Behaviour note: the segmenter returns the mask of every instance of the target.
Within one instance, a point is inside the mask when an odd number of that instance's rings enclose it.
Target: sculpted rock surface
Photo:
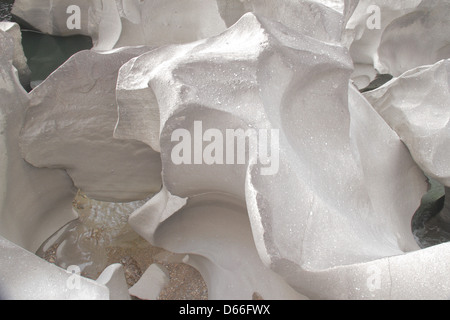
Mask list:
[[[82,277],[78,274],[76,269],[64,270],[39,258],[33,254],[16,245],[0,236],[0,268],[1,272],[0,285],[0,298],[3,300],[125,300],[130,298],[125,280],[123,269],[121,265],[111,265],[102,273],[96,281]]]
[[[93,40],[95,50],[108,50],[124,46],[145,45],[164,45],[174,43],[184,43],[215,35],[225,30],[225,25],[220,17],[215,0],[122,0],[118,1],[102,0],[63,0],[59,1],[43,0],[17,0],[14,5],[13,13],[42,32],[55,35],[68,35],[79,34],[91,36]],[[73,22],[71,16],[79,11],[70,11],[71,6],[79,7],[80,25],[68,29],[68,19],[69,25]]]
[[[161,185],[161,163],[159,154],[141,142],[114,139],[113,134],[117,119],[117,109],[115,91],[118,69],[128,60],[149,50],[148,47],[131,47],[100,53],[86,50],[75,55],[41,84],[31,92],[31,106],[28,110],[21,136],[21,144],[24,157],[27,161],[37,167],[58,168],[65,168],[74,181],[75,185],[92,198],[105,201],[129,201],[146,199],[150,194],[159,192]]]
[[[386,121],[398,134],[407,146],[415,160],[427,175],[447,186],[450,186],[450,168],[448,162],[450,155],[450,147],[448,143],[450,139],[449,125],[450,113],[450,60],[443,60],[434,65],[416,68],[407,72],[376,90],[363,94]]]
[[[245,13],[252,12],[258,15],[281,23],[287,27],[308,36],[328,42],[337,42],[341,40],[342,24],[342,14],[339,12],[326,6],[320,1],[273,0],[249,0],[245,1],[235,0],[217,0],[220,13],[223,19],[229,27],[236,23]],[[332,5],[334,8],[341,7],[331,1],[325,1],[325,4]]]
[[[130,294],[140,299],[149,300],[156,300],[160,294],[161,290],[165,288],[169,283],[169,274],[166,268],[158,264],[152,264],[145,272],[138,282],[134,286],[130,288]]]
[[[346,32],[344,37],[344,41],[350,49],[350,52],[356,68],[355,73],[353,78],[360,88],[367,86],[375,77],[378,64],[378,49],[384,32],[391,22],[400,17],[413,11],[420,4],[422,0],[405,0],[399,1],[377,0],[349,0],[345,2],[347,7],[346,26]]]
[[[301,299],[305,298],[288,286],[282,278],[264,265],[258,256],[252,236],[251,229],[245,206],[242,202],[228,195],[210,194],[194,196],[187,201],[171,195],[165,189],[130,217],[130,224],[139,234],[154,245],[163,247],[175,253],[189,253],[189,258],[185,262],[200,271],[208,286],[208,299],[251,299],[252,295],[256,292],[266,299]]]
[[[119,231],[107,226],[122,225],[129,215],[129,226],[154,246],[169,251],[199,271],[207,284],[210,299],[417,299],[447,299],[450,295],[450,244],[445,244],[421,250],[412,233],[411,221],[428,186],[424,172],[448,186],[446,134],[449,79],[449,60],[409,70],[380,88],[362,95],[351,82],[352,78],[359,88],[381,72],[397,74],[417,65],[434,63],[447,55],[448,32],[438,33],[439,28],[447,29],[448,1],[405,0],[394,3],[382,0],[347,0],[345,9],[328,1],[254,0],[244,1],[198,0],[39,1],[16,0],[15,13],[44,32],[65,35],[82,33],[94,38],[95,49],[76,54],[28,95],[19,87],[13,66],[13,39],[0,30],[0,45],[6,54],[0,56],[2,97],[3,149],[7,150],[1,161],[0,235],[30,250],[75,215],[69,210],[73,187],[65,169],[77,187],[95,199],[113,202],[140,200],[136,212],[115,216],[107,202],[103,216],[92,215],[93,223],[80,231],[96,226],[98,237]],[[0,259],[0,268],[6,275],[1,284],[15,290],[2,294],[18,297],[34,290],[41,297],[130,299],[121,265],[109,266],[100,277],[75,295],[67,290],[67,273],[40,260],[38,268],[22,279],[13,273],[17,257],[20,275],[28,270],[25,263],[34,263],[29,256],[0,237],[0,254],[14,259]],[[81,235],[68,224],[43,245],[43,252],[59,243],[55,259],[68,263],[92,248],[93,269],[106,267],[106,248],[94,239],[81,249]],[[167,282],[167,272],[154,264],[130,292],[139,297],[154,299]],[[81,7],[81,28],[70,29],[67,25],[70,5]],[[50,292],[43,292],[42,278],[53,275]],[[425,32],[434,40],[418,44]],[[29,288],[33,278],[37,278],[37,288]],[[404,49],[417,44],[417,52]],[[122,47],[137,44],[151,47]],[[380,9],[381,21],[375,19]]]
[[[414,68],[425,65],[433,64],[441,60],[450,58],[450,2],[446,1],[424,1],[414,11],[395,20],[385,29],[378,48],[379,63],[376,67],[382,73],[389,73],[394,76],[398,76]]]
[[[109,290],[109,300],[130,300],[131,298],[128,292],[128,286],[125,278],[124,269],[121,264],[113,264],[106,268],[98,278],[96,281],[97,283],[105,285]]]
[[[433,64],[442,59],[450,58],[449,36],[450,32],[450,22],[448,17],[450,12],[450,3],[446,0],[414,0],[392,1],[378,0],[374,1],[358,0],[348,0],[347,5],[346,33],[343,40],[349,47],[356,69],[354,79],[360,88],[368,85],[374,78],[377,73],[399,76],[409,70],[424,65]]]
[[[145,45],[153,45],[158,46],[177,43],[185,43],[217,35],[236,22],[247,12],[253,12],[281,22],[290,27],[317,38],[322,38],[327,41],[339,41],[341,36],[343,3],[339,1],[306,1],[282,0],[269,1],[261,0],[244,1],[234,0],[145,0],[141,1],[135,0],[106,1],[102,0],[75,1],[65,0],[56,2],[48,0],[31,1],[27,0],[17,0],[14,6],[13,13],[37,29],[45,33],[57,35],[67,35],[80,34],[92,36],[95,50],[107,50],[124,46]],[[71,15],[75,13],[69,10],[74,5],[80,8],[80,25],[75,28],[68,28],[68,23],[73,23]]]
[[[27,58],[25,57],[21,41],[22,41],[22,37],[19,25],[15,23],[9,22],[0,22],[0,30],[5,32],[14,39],[14,52],[13,65],[17,70],[19,74],[19,78],[22,85],[28,85],[30,81],[30,74],[31,72],[27,64]]]
[[[2,299],[11,300],[86,300],[105,300],[109,299],[109,291],[106,286],[59,268],[39,258],[31,253],[1,237],[0,238],[0,268],[1,272],[0,285],[0,295]]]
[[[0,48],[2,53],[0,57],[0,91],[1,95],[0,108],[0,146],[1,150],[0,163],[0,235],[7,239],[28,250],[34,251],[51,235],[69,221],[77,218],[71,206],[74,193],[72,182],[65,172],[61,170],[45,169],[38,169],[25,162],[21,155],[19,145],[19,136],[29,102],[29,97],[19,82],[16,70],[13,66],[14,48],[14,39],[0,29]]]
[[[426,189],[426,179],[397,135],[352,86],[348,87],[352,64],[344,48],[308,37],[271,20],[249,13],[222,35],[186,45],[157,49],[132,60],[121,69],[118,84],[119,122],[114,135],[121,138],[138,139],[162,151],[164,191],[130,217],[130,224],[149,241],[177,253],[193,253],[189,261],[205,276],[212,299],[224,296],[249,298],[253,290],[265,298],[296,297],[285,285],[310,298],[398,298],[401,294],[389,294],[391,288],[415,287],[403,278],[386,282],[378,292],[367,285],[367,272],[374,268],[383,268],[392,262],[395,267],[389,274],[402,273],[400,260],[411,259],[408,253],[419,249],[411,233],[411,219]],[[233,159],[221,152],[220,138],[227,137],[227,129],[257,130],[260,139],[265,136],[272,158],[259,146],[249,144],[246,163],[230,165]],[[232,270],[235,278],[253,279],[246,263],[239,256],[254,266],[264,263],[257,268],[258,281],[250,281],[246,288],[225,288],[219,279],[228,278],[220,270]],[[430,270],[426,277],[443,276]],[[226,260],[216,252],[226,253]],[[134,98],[145,102],[136,104]]]

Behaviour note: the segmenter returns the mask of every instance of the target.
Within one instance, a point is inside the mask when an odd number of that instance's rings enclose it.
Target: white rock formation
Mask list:
[[[117,2],[118,10],[120,14],[122,23],[122,32],[115,46],[117,47],[141,44],[159,46],[176,43],[185,43],[213,36],[223,32],[226,28],[225,24],[220,17],[215,0],[146,0],[142,1],[134,0],[123,0]]]
[[[36,29],[47,34],[64,36],[77,35],[84,35],[92,37],[95,46],[102,50],[108,50],[113,48],[121,32],[121,28],[120,17],[115,2],[113,1],[92,0],[84,1],[58,0],[60,1],[42,0],[35,1],[23,0],[19,0],[14,3],[12,14],[21,19]],[[73,11],[73,5],[77,6]],[[78,18],[78,21],[73,20]]]
[[[157,264],[152,264],[145,272],[140,279],[129,291],[131,295],[136,297],[142,300],[157,300],[162,290],[168,285],[170,280],[168,271],[164,266]]]
[[[217,0],[220,13],[223,19],[229,27],[236,23],[245,13],[252,12],[262,17],[269,18],[297,31],[305,35],[328,42],[340,42],[343,28],[342,13],[323,5],[323,1],[305,0],[300,1],[294,0],[248,0],[244,1],[238,0]],[[332,4],[333,1],[325,1],[325,4]],[[338,7],[335,2],[334,7]]]
[[[71,180],[63,170],[45,169],[38,169],[25,162],[21,155],[19,145],[19,135],[29,103],[29,97],[18,81],[17,70],[13,67],[14,47],[14,39],[4,32],[0,30],[0,48],[2,53],[0,57],[0,90],[1,94],[0,107],[0,146],[1,150],[0,163],[0,235],[22,247],[33,252],[50,236],[65,224],[77,217],[72,208],[72,201],[75,194]]]
[[[7,240],[0,236],[0,298],[3,300],[125,300],[130,299],[128,292],[128,288],[125,280],[123,268],[120,264],[111,265],[102,273],[96,281],[82,277],[74,266],[66,270],[62,269],[39,258],[35,255]]]
[[[37,167],[56,168],[66,169],[76,185],[92,199],[121,202],[146,199],[150,194],[158,193],[161,188],[161,163],[159,154],[141,142],[114,139],[113,134],[117,119],[117,109],[115,92],[118,70],[125,62],[151,49],[147,47],[130,47],[107,52],[97,53],[93,51],[84,51],[76,54],[31,92],[31,106],[28,110],[21,136],[21,145],[24,157],[28,162]]]
[[[346,0],[346,32],[344,37],[344,41],[349,48],[356,69],[353,78],[359,88],[365,87],[375,78],[378,61],[378,50],[382,36],[384,31],[391,22],[400,17],[413,11],[420,4],[422,0],[403,0],[399,1],[379,0]]]
[[[125,278],[124,267],[120,264],[113,264],[106,268],[102,273],[96,280],[97,283],[105,285],[109,290],[109,300],[132,300],[128,292],[128,286]]]
[[[82,277],[75,272],[66,271],[39,258],[33,254],[5,239],[0,236],[0,295],[2,299],[7,300],[108,300],[110,295],[108,288],[104,285],[89,279]]]
[[[395,20],[384,30],[378,50],[378,61],[376,68],[382,73],[389,73],[394,76],[398,76],[414,68],[435,63],[441,60],[450,58],[450,2],[445,0],[436,0],[432,1],[426,0],[421,3],[414,11]]]
[[[345,0],[317,0],[316,2],[320,3],[329,7],[341,13],[344,13],[345,11]]]
[[[122,0],[118,1],[100,0],[63,0],[56,2],[48,0],[31,1],[27,0],[17,0],[14,5],[13,14],[19,17],[37,29],[45,33],[64,36],[76,34],[89,35],[93,40],[95,50],[108,50],[124,46],[147,45],[153,45],[158,46],[177,43],[185,43],[213,36],[225,31],[226,25],[231,26],[247,12],[253,12],[282,22],[291,28],[300,29],[307,34],[312,34],[315,38],[324,37],[333,41],[340,39],[343,5],[342,1],[310,1],[276,0],[272,1],[258,0],[247,1],[231,0]],[[67,23],[72,24],[74,11],[68,10],[74,5],[80,8],[79,28],[69,28]]]
[[[37,29],[45,33],[64,36],[78,34],[90,36],[93,40],[95,50],[108,50],[124,46],[147,45],[164,45],[174,43],[183,43],[197,40],[215,35],[225,30],[225,25],[220,17],[215,0],[122,0],[118,1],[104,0],[61,0],[57,1],[47,0],[17,0],[14,5],[12,13],[30,24]],[[68,19],[71,26],[75,11],[68,10],[70,6],[78,6],[80,15],[80,25],[73,28],[68,28]]]
[[[0,45],[7,54],[0,56],[0,85],[7,104],[1,104],[3,131],[0,142],[7,151],[1,162],[0,235],[31,249],[71,216],[67,211],[72,188],[69,178],[57,168],[65,168],[76,184],[93,198],[111,201],[140,200],[163,187],[160,192],[132,214],[128,223],[150,243],[186,258],[182,261],[198,269],[207,283],[210,299],[249,299],[256,294],[266,299],[444,299],[450,297],[450,244],[420,250],[411,232],[411,220],[428,185],[423,171],[446,183],[446,136],[449,77],[449,60],[410,71],[375,91],[365,94],[374,107],[349,82],[353,74],[355,80],[369,81],[381,70],[395,73],[418,63],[429,63],[447,54],[446,33],[426,44],[432,54],[403,65],[391,54],[393,33],[401,35],[399,55],[408,56],[401,46],[418,42],[410,32],[425,29],[434,35],[438,26],[446,26],[447,1],[433,1],[441,11],[434,9],[419,0],[385,1],[348,0],[343,14],[312,1],[212,1],[189,0],[169,1],[77,1],[16,0],[15,13],[44,32],[65,35],[79,33],[93,36],[96,51],[134,44],[170,45],[153,50],[143,47],[102,52],[86,51],[74,56],[31,93],[31,107],[24,117],[30,99],[19,87],[12,65],[12,39],[0,30]],[[37,298],[75,298],[82,297],[128,299],[121,265],[112,265],[83,291],[67,292],[67,274],[0,238],[0,270],[6,275],[0,279],[8,297],[18,298],[37,291]],[[131,293],[153,299],[168,279],[154,265]],[[67,6],[75,4],[81,6],[81,29],[67,31]],[[368,28],[375,4],[383,17],[378,28]],[[24,123],[21,142],[24,157],[33,165],[50,169],[37,169],[25,163],[19,153],[18,140],[20,124]],[[49,292],[43,292],[42,279],[54,274]],[[29,271],[28,262],[39,266],[24,277],[17,277],[16,263],[21,275]],[[347,27],[345,38],[341,38],[342,20]],[[36,287],[29,288],[33,278],[39,279]],[[157,273],[157,282],[145,288]],[[405,34],[397,28],[407,24]],[[245,132],[249,143],[245,149]]]
[[[177,253],[189,253],[189,263],[200,270],[208,285],[210,298],[250,298],[255,291],[265,298],[300,298],[304,295],[311,298],[399,298],[417,287],[406,279],[388,278],[393,275],[402,274],[405,267],[399,261],[413,260],[422,255],[416,243],[411,232],[411,219],[426,189],[426,179],[397,135],[351,85],[348,91],[351,62],[344,48],[303,35],[276,22],[248,13],[222,35],[190,44],[157,49],[132,60],[121,68],[117,89],[119,120],[114,136],[142,141],[162,152],[164,190],[131,216],[130,223],[147,241]],[[263,175],[264,169],[276,164],[261,161],[261,150],[253,153],[252,148],[246,165],[221,165],[219,137],[225,137],[227,129],[279,130],[279,170],[272,175]],[[440,270],[448,268],[443,260],[437,260],[438,267],[427,269],[426,278],[441,277],[444,290],[438,296],[449,295],[449,287]],[[368,284],[371,270],[379,271],[390,280],[375,288]],[[175,163],[173,156],[187,132],[193,138],[179,154],[185,163]],[[418,268],[413,270],[410,278],[423,276]],[[422,293],[427,297],[434,297],[430,288]],[[205,159],[213,159],[212,164],[205,164]]]
[[[448,18],[450,11],[450,3],[446,0],[405,0],[401,1],[371,0],[347,0],[347,7],[346,32],[343,40],[349,47],[356,69],[353,78],[360,88],[367,86],[377,73],[399,76],[409,70],[424,65],[433,64],[442,59],[450,58],[450,22]]]
[[[398,134],[407,146],[416,162],[427,175],[445,185],[450,187],[450,168],[448,161],[450,154],[450,147],[448,143],[450,139],[449,125],[450,113],[450,60],[443,60],[435,64],[415,68],[392,80],[376,90],[363,94],[383,118]]]
[[[25,86],[29,85],[30,80],[31,72],[27,64],[27,59],[25,56],[22,45],[22,37],[19,25],[15,23],[9,22],[0,22],[0,30],[5,32],[14,39],[14,51],[13,66],[17,69],[19,76],[20,82]]]
[[[199,270],[208,286],[208,299],[238,299],[250,300],[255,292],[259,293],[265,299],[300,299],[304,298],[287,285],[283,279],[264,265],[258,255],[252,235],[245,203],[228,195],[210,194],[192,196],[184,207],[180,208],[184,201],[164,190],[130,217],[130,225],[147,240],[156,246],[163,247],[172,252],[179,253],[189,253],[189,259],[184,262]]]

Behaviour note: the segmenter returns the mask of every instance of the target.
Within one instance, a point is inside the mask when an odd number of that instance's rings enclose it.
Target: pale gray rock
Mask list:
[[[445,230],[450,221],[450,168],[448,161],[450,154],[449,142],[450,138],[449,130],[450,108],[450,60],[443,60],[433,65],[424,66],[413,69],[392,80],[376,90],[365,93],[366,97],[385,120],[398,134],[409,150],[416,162],[427,175],[445,186],[445,204],[443,209],[436,218],[441,230]]]
[[[415,0],[393,1],[378,0],[374,1],[358,0],[347,0],[346,31],[344,37],[344,43],[349,47],[356,69],[355,73],[352,77],[359,88],[365,87],[373,80],[376,73],[387,74],[398,76],[411,69],[424,65],[433,64],[440,60],[450,57],[449,37],[450,31],[450,23],[448,18],[450,10],[450,3],[446,0]]]
[[[351,55],[355,65],[355,72],[352,78],[360,89],[366,87],[371,81],[375,79],[376,73],[382,71],[377,69],[379,63],[378,50],[384,32],[391,22],[415,10],[423,0],[404,0],[400,1],[378,0],[346,0],[345,24],[346,24],[343,42],[350,50]]]
[[[0,48],[2,53],[0,57],[0,93],[1,97],[0,106],[0,147],[1,151],[0,162],[0,235],[20,246],[33,252],[37,250],[41,244],[45,240],[64,225],[77,217],[72,208],[72,201],[75,194],[72,182],[68,175],[62,170],[48,169],[38,169],[25,162],[22,157],[19,146],[19,134],[30,102],[29,97],[21,85],[17,76],[17,72],[13,65],[14,49],[14,38],[0,30]]]
[[[80,1],[64,0],[53,1],[51,0],[19,0],[14,3],[12,13],[36,29],[47,34],[62,36],[79,35],[91,36],[94,46],[100,50],[108,50],[113,48],[119,37],[121,32],[121,26],[120,17],[116,6],[115,1],[91,0]],[[70,10],[73,5],[77,6],[74,11]]]
[[[420,1],[406,0],[394,4],[378,0],[384,22],[373,34],[367,29],[368,9],[374,2],[349,0],[343,14],[312,2],[256,1],[206,3],[207,12],[219,13],[230,28],[219,35],[183,45],[166,46],[113,63],[109,59],[123,50],[98,55],[92,52],[81,54],[83,61],[97,61],[85,67],[75,57],[53,75],[33,92],[42,101],[30,109],[24,129],[23,144],[24,154],[30,162],[53,168],[67,168],[77,185],[82,185],[100,198],[118,199],[123,193],[135,198],[137,190],[118,193],[119,187],[129,187],[141,178],[136,172],[147,173],[146,168],[136,168],[133,175],[111,175],[100,163],[122,163],[124,158],[103,151],[130,140],[162,159],[162,190],[130,216],[129,223],[141,236],[154,245],[186,257],[183,261],[199,270],[207,284],[210,299],[249,299],[257,293],[265,299],[442,299],[450,297],[449,265],[450,246],[446,244],[421,251],[411,232],[411,220],[427,187],[423,168],[400,130],[384,119],[400,119],[414,106],[429,102],[432,107],[424,113],[431,127],[422,130],[423,123],[413,115],[408,121],[412,134],[445,131],[446,114],[441,107],[448,104],[448,64],[424,67],[411,71],[374,92],[383,93],[372,101],[376,109],[349,82],[355,65],[362,68],[352,75],[368,82],[376,73],[378,47],[384,32],[400,18],[415,10]],[[89,20],[102,31],[121,21],[121,30],[111,27],[96,49],[117,46],[122,35],[134,42],[127,20],[137,28],[147,25],[136,1],[116,1],[96,7],[97,20]],[[249,141],[271,133],[265,146],[250,144],[245,151],[245,163],[235,163],[239,155],[228,158],[229,151],[240,152],[237,144],[228,150],[227,130],[249,130]],[[199,26],[191,27],[193,13],[189,10],[186,17],[192,33],[174,41],[171,24],[157,30],[168,31],[168,40],[178,43],[206,37]],[[149,270],[149,276],[158,273],[159,279],[139,294],[153,299],[166,279],[160,270]],[[406,110],[385,118],[381,109],[401,98]],[[110,278],[119,268],[113,266],[100,278],[100,282],[113,285],[118,278]],[[338,24],[335,17],[343,18],[348,30],[343,40]],[[91,174],[113,179],[106,184],[89,176],[89,166],[93,166]],[[117,102],[118,114],[97,107]],[[75,149],[84,150],[77,156],[65,145],[75,140]],[[307,11],[310,25],[296,22]],[[65,84],[76,80],[82,84],[76,90]],[[150,165],[131,152],[138,165]],[[442,165],[436,160],[441,149],[436,148],[432,164]],[[162,10],[160,1],[143,1],[141,5],[156,4]],[[100,130],[98,122],[107,124],[109,134]],[[108,95],[100,97],[92,92],[104,92]],[[194,1],[184,2],[186,10]],[[98,76],[94,82],[87,74]],[[105,184],[114,186],[105,192]],[[170,1],[168,8],[179,3]]]
[[[449,282],[445,280],[446,276],[450,267],[449,262],[450,244],[444,244],[407,254],[389,257],[365,263],[346,266],[341,266],[328,270],[313,272],[302,272],[291,274],[292,278],[303,279],[305,289],[311,292],[320,292],[319,296],[311,293],[311,297],[316,297],[317,299],[366,300],[448,300],[450,291]]]
[[[19,25],[17,23],[7,22],[0,22],[0,30],[5,32],[14,39],[14,54],[13,65],[17,70],[19,74],[19,78],[22,85],[25,86],[29,85],[30,81],[31,72],[27,64],[27,59],[25,56],[22,45],[22,37]]]
[[[267,299],[332,298],[395,298],[389,288],[417,289],[422,285],[392,280],[383,291],[378,290],[378,280],[371,284],[371,272],[380,270],[380,282],[393,274],[401,274],[406,265],[396,264],[395,269],[387,272],[391,256],[414,260],[410,254],[421,255],[411,231],[411,220],[427,187],[425,177],[398,136],[353,86],[349,86],[352,64],[346,48],[306,36],[277,22],[247,12],[235,25],[219,36],[189,44],[157,49],[132,60],[121,68],[117,88],[119,119],[115,134],[119,138],[136,139],[162,151],[164,190],[130,217],[131,226],[151,243],[176,253],[189,253],[189,263],[200,271],[208,285],[209,298],[250,298],[255,291]],[[211,139],[202,141],[202,134],[208,132],[216,138],[226,136],[226,129],[279,130],[279,141],[271,146],[274,152],[279,146],[279,159],[271,158],[272,162],[261,162],[261,149],[256,151],[250,147],[246,164],[221,164],[220,157],[210,155],[215,161],[205,163],[206,147],[218,146]],[[181,136],[187,132],[193,139],[193,152],[180,163],[173,157]],[[426,277],[439,277],[447,291],[434,296],[430,289],[424,294],[432,298],[448,294],[447,281],[440,270],[448,270],[443,260],[436,259],[440,266],[426,270]],[[233,284],[233,279],[246,279],[245,284],[225,286],[221,279]],[[418,278],[420,269],[415,269],[409,276]]]
[[[132,287],[129,290],[129,294],[142,300],[156,300],[159,296],[161,291],[168,285],[170,280],[168,270],[164,266],[157,264],[152,264],[144,273],[138,282]]]
[[[109,300],[132,300],[128,292],[128,286],[125,278],[124,267],[120,264],[114,264],[107,267],[97,279],[96,282],[100,284],[105,285],[109,290]]]
[[[427,175],[445,185],[450,187],[450,168],[448,162],[450,155],[450,147],[448,143],[450,139],[449,123],[450,115],[450,60],[444,60],[435,64],[416,68],[405,73],[401,76],[392,80],[381,87],[364,95],[383,118],[398,134],[408,148],[416,162]]]
[[[124,0],[121,1],[116,1],[120,13],[122,25],[122,31],[115,47],[135,45],[146,45],[161,46],[171,44],[186,43],[214,36],[226,30],[225,22],[220,17],[218,8],[215,0]]]
[[[264,265],[259,258],[252,236],[251,228],[244,203],[228,195],[214,194],[199,195],[191,198],[187,201],[172,195],[165,189],[130,217],[130,224],[140,235],[153,244],[164,248],[175,253],[189,253],[189,257],[182,261],[197,269],[202,275],[208,286],[208,298],[212,300],[228,299],[233,300],[250,300],[254,292],[258,292],[266,299],[306,299],[302,295],[296,292],[278,275]],[[154,292],[150,284],[145,285],[147,292],[141,287],[149,281],[142,279],[143,283],[135,290],[130,290],[131,294],[140,297],[153,298],[155,294],[148,296],[148,291]]]
[[[287,27],[301,33],[323,41],[332,42],[340,42],[343,28],[342,22],[342,13],[325,5],[326,4],[331,5],[335,8],[342,8],[342,4],[334,3],[332,0],[328,1],[311,1],[305,0],[301,1],[291,0],[249,0],[245,1],[237,0],[217,0],[219,10],[223,19],[229,27],[236,23],[245,13],[252,12],[257,15],[263,17],[282,23]]]
[[[396,19],[405,15],[415,10],[423,0],[404,0],[400,1],[376,0],[346,0],[347,11],[346,29],[348,34],[354,37],[350,44],[352,57],[357,63],[374,64],[377,58],[377,52],[383,32],[390,23]]]
[[[12,13],[24,20],[42,32],[54,35],[66,35],[80,34],[90,36],[93,40],[95,50],[101,51],[125,46],[148,45],[160,46],[175,43],[184,43],[216,35],[225,30],[225,25],[220,17],[215,0],[120,0],[116,1],[104,0],[63,0],[59,1],[43,0],[36,1],[26,0],[16,0]],[[69,28],[74,13],[67,10],[71,5],[79,8],[80,23],[79,28]]]
[[[37,167],[66,169],[76,186],[91,198],[104,201],[122,202],[146,199],[151,194],[159,192],[161,188],[161,167],[160,154],[141,142],[115,139],[113,133],[117,122],[116,83],[119,68],[130,59],[151,49],[147,47],[131,47],[105,52],[84,51],[76,54],[31,92],[31,107],[28,109],[21,136],[21,144],[23,156],[28,162]]]
[[[410,230],[410,221],[419,204],[417,200],[425,190],[425,178],[420,172],[396,134],[384,122],[354,88],[350,86],[349,97],[349,148],[354,156],[347,158],[347,164],[337,166],[334,170],[326,169],[326,164],[335,165],[329,160],[318,164],[326,172],[336,172],[342,176],[334,177],[339,190],[328,189],[331,185],[322,182],[327,178],[308,175],[307,185],[303,186],[300,182],[306,180],[300,169],[288,162],[285,175],[289,181],[284,184],[301,187],[305,196],[291,198],[286,202],[264,190],[265,181],[255,173],[251,177],[254,191],[246,193],[252,196],[247,200],[250,216],[260,217],[258,223],[259,233],[265,244],[261,248],[275,271],[288,277],[293,287],[311,298],[344,299],[393,299],[388,290],[381,292],[376,289],[373,293],[368,283],[373,270],[382,277],[390,275],[378,265],[388,257],[407,255],[418,248]],[[263,232],[270,219],[283,219],[283,214],[291,230],[273,229],[268,234]],[[348,168],[354,160],[354,169],[347,171],[339,168]],[[345,177],[355,179],[345,187]],[[298,178],[288,176],[290,172],[299,172]],[[295,250],[295,243],[302,243],[302,249]],[[273,252],[283,251],[283,255],[273,257]],[[307,191],[313,185],[318,194]],[[372,145],[367,145],[367,137],[372,137]],[[292,231],[299,227],[303,229],[304,233]],[[318,167],[307,172],[320,172]],[[334,159],[345,159],[340,156]],[[323,279],[316,281],[316,277]]]
[[[369,64],[355,64],[354,67],[354,71],[351,77],[353,83],[357,88],[362,89],[366,88],[375,80],[377,76],[377,72],[373,66]]]
[[[399,18],[394,21],[384,30],[378,50],[378,59],[376,67],[381,73],[389,73],[396,77],[410,70],[420,66],[433,64],[441,60],[450,58],[450,2],[442,0],[438,1],[425,1],[412,12]]]
[[[345,11],[345,0],[317,0],[316,2],[320,3],[337,11],[341,13],[344,13]]]
[[[106,286],[92,280],[82,277],[75,272],[67,271],[49,263],[39,258],[33,254],[5,239],[0,236],[0,294],[2,299],[9,300],[108,300],[110,293]]]

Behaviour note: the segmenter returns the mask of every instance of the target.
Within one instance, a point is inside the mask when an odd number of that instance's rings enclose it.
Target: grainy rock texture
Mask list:
[[[0,30],[2,91],[0,143],[7,152],[1,157],[0,234],[25,248],[35,247],[71,217],[65,205],[73,190],[67,171],[76,186],[102,204],[77,199],[74,204],[87,212],[45,241],[40,254],[59,265],[82,264],[84,272],[97,280],[94,291],[85,293],[102,299],[107,289],[109,299],[129,299],[129,293],[138,298],[195,297],[214,299],[444,299],[450,296],[449,265],[450,245],[444,244],[421,250],[411,230],[411,220],[428,188],[426,174],[448,185],[447,111],[449,102],[448,0],[423,1],[345,0],[345,8],[334,1],[252,0],[245,1],[199,0],[96,0],[82,1],[17,0],[14,13],[41,31],[60,35],[85,34],[93,38],[94,49],[76,54],[28,95],[21,89],[13,67],[14,39]],[[11,262],[0,260],[7,284],[18,283],[16,292],[30,289],[30,280],[17,282]],[[80,28],[68,28],[68,18],[77,13],[66,11],[71,4],[80,7]],[[358,91],[375,79],[389,78],[396,77],[378,89],[366,88],[365,96]],[[39,280],[53,272],[41,259],[43,273],[36,276]],[[144,238],[148,243],[140,257],[135,245]],[[65,289],[52,282],[57,296],[68,297]],[[188,286],[183,282],[186,273],[194,279]],[[42,285],[33,289],[45,299]],[[110,203],[139,200],[126,205]]]
[[[92,198],[107,201],[125,201],[142,200],[161,189],[161,163],[159,154],[141,142],[114,139],[113,134],[118,115],[115,92],[118,70],[125,62],[151,49],[146,47],[131,47],[105,52],[83,51],[75,55],[49,77],[30,94],[31,106],[28,110],[21,136],[21,146],[25,160],[37,167],[56,168],[66,169],[76,186]]]
[[[16,69],[13,65],[15,48],[15,39],[6,33],[0,30],[0,46],[2,54],[0,56],[0,90],[1,94],[0,107],[0,144],[2,152],[0,158],[0,235],[9,240],[31,251],[37,250],[41,243],[65,224],[76,217],[71,205],[74,194],[74,189],[71,180],[63,170],[38,169],[25,162],[21,154],[18,141],[22,125],[30,102],[29,97],[19,82]]]

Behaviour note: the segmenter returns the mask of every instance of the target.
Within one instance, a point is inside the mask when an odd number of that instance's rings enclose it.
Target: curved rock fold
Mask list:
[[[96,281],[81,278],[83,290],[71,293],[67,286],[68,273],[41,260],[19,247],[35,252],[44,241],[76,216],[70,204],[78,188],[91,198],[111,202],[143,201],[129,219],[129,226],[152,245],[169,251],[200,272],[208,287],[209,299],[372,299],[445,299],[450,296],[449,267],[450,244],[444,244],[421,250],[411,230],[411,220],[428,188],[427,175],[449,187],[447,135],[449,96],[448,1],[405,0],[400,2],[355,0],[338,1],[248,0],[143,0],[36,1],[16,0],[13,13],[45,34],[62,35],[84,34],[92,37],[95,48],[75,54],[28,95],[21,87],[16,68],[26,74],[24,60],[10,35],[0,29],[0,93],[0,145],[5,151],[0,158],[0,253],[1,286],[15,289],[8,293],[10,298],[61,298],[130,299],[129,294],[155,300],[169,279],[165,269],[154,263],[136,285],[128,291],[121,264],[110,265]],[[67,28],[68,6],[80,7],[80,28]],[[393,75],[393,79],[379,88],[359,92],[381,73]],[[50,293],[37,284],[33,296],[26,295],[34,278],[38,283],[53,275]],[[17,263],[21,275],[26,273],[28,260],[39,267],[20,281],[12,268]],[[441,215],[450,221],[447,210]]]

